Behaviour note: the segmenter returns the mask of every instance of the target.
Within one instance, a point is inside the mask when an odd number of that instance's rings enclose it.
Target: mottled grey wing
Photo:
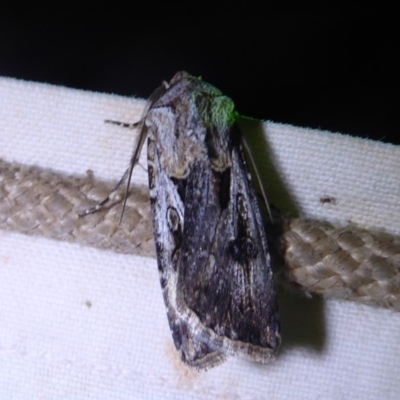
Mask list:
[[[210,353],[219,360],[224,352],[240,353],[256,361],[268,361],[276,352],[280,343],[280,335],[273,275],[263,226],[250,175],[241,149],[237,143],[232,146],[232,167],[221,171],[215,171],[206,161],[199,161],[194,164],[186,182],[183,238],[178,267],[178,293],[182,293],[181,302],[196,315],[208,334],[203,341],[202,358]],[[227,338],[224,343],[225,348],[214,349],[219,345],[218,337]],[[184,356],[186,351],[181,344]]]
[[[230,354],[241,354],[253,360],[265,362],[274,356],[280,344],[279,324],[277,318],[274,284],[267,244],[260,214],[250,176],[236,132],[228,127],[228,115],[233,107],[233,103],[210,85],[185,75],[172,80],[166,92],[153,103],[146,118],[148,129],[148,167],[150,195],[159,272],[169,322],[175,345],[185,363],[198,368],[208,368],[221,362]],[[220,113],[223,117],[220,124]]]

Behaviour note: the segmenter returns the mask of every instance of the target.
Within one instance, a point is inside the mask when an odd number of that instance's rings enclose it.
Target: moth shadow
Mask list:
[[[295,202],[280,173],[277,167],[279,164],[268,142],[268,126],[263,121],[241,116],[238,121],[238,125],[247,144],[251,153],[251,157],[254,163],[261,182],[255,182],[258,190],[257,185],[262,185],[266,194],[269,205],[277,208],[283,213],[291,217],[298,217],[300,206]]]
[[[288,286],[283,273],[281,277],[280,275],[286,267],[282,237],[284,220],[276,218],[274,222],[265,223],[267,235],[267,239],[271,258],[271,265],[275,275],[277,283],[277,293],[282,335],[282,345],[281,350],[285,351],[288,347],[299,346],[310,347],[317,351],[322,351],[324,346],[326,334],[325,302],[323,298],[317,295],[312,297],[308,297],[303,293],[293,284]]]
[[[280,236],[282,232],[281,220],[282,214],[286,217],[298,217],[301,213],[301,208],[296,202],[279,171],[279,164],[273,151],[268,142],[268,125],[259,120],[245,117],[241,117],[238,122],[240,128],[248,146],[259,176],[262,181],[257,183],[263,186],[275,221],[271,221],[267,211],[260,201],[260,207],[262,211],[272,260],[273,269],[276,274],[286,265],[282,254]],[[324,307],[324,298],[317,296],[309,298],[298,292],[290,292],[281,286],[278,290],[278,300],[281,325],[282,339],[281,353],[296,347],[306,347],[322,353],[326,340],[326,325]],[[275,212],[276,207],[280,212]]]
[[[282,338],[282,342],[280,354],[296,347],[302,347],[309,348],[317,352],[322,352],[326,341],[326,327],[324,299],[319,296],[315,296],[308,298],[301,294],[287,291],[287,289],[282,287],[278,287],[278,299]]]

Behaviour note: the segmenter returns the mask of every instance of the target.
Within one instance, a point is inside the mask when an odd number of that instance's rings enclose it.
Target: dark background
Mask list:
[[[108,2],[108,9],[102,8],[97,2],[89,12],[71,4],[69,9],[62,9],[60,4],[54,9],[41,9],[37,3],[33,10],[4,10],[0,15],[0,75],[88,90],[147,98],[162,80],[169,80],[176,71],[183,69],[213,84],[235,101],[236,107],[243,115],[306,127],[318,128],[395,143],[400,143],[397,125],[399,87],[397,82],[399,73],[398,19],[394,9],[362,4],[314,8],[285,4],[272,7],[266,4],[253,6],[249,3],[241,3],[241,9],[217,4],[188,3],[185,9],[167,3],[161,7],[153,3],[130,3],[132,10]]]

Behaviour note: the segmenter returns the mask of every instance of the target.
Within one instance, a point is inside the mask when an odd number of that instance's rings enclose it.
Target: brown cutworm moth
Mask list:
[[[130,170],[125,173],[123,180],[130,175],[138,159],[144,140],[148,137],[148,174],[153,224],[160,280],[170,327],[175,345],[185,363],[198,369],[205,369],[223,362],[229,355],[241,355],[251,360],[265,362],[274,358],[280,344],[280,331],[273,275],[266,236],[249,169],[244,154],[242,140],[236,122],[237,117],[232,100],[211,85],[184,72],[178,72],[169,83],[164,83],[151,97],[143,119],[134,125],[140,132],[139,143],[133,154]]]

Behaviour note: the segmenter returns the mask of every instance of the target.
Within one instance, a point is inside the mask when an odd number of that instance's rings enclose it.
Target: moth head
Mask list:
[[[214,127],[219,130],[223,130],[228,128],[233,125],[237,117],[233,101],[228,97],[216,92],[214,93],[205,95],[202,93],[198,95],[197,102],[199,112],[204,122],[207,127]]]

